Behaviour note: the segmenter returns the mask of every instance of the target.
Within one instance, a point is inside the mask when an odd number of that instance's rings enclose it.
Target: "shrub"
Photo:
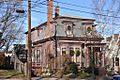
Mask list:
[[[79,75],[81,79],[86,78],[91,76],[89,73],[85,72],[81,72],[77,75]]]
[[[109,76],[117,75],[118,74],[117,71],[116,71],[113,69],[112,69],[106,74]]]
[[[85,72],[90,73],[92,73],[92,69],[93,69],[92,67],[89,67],[85,69]],[[94,74],[97,75],[99,75],[99,69],[98,68],[94,68]]]
[[[71,62],[70,65],[69,63],[65,69],[64,74],[69,74],[70,73],[77,74],[78,73],[78,69],[76,63],[75,62]]]

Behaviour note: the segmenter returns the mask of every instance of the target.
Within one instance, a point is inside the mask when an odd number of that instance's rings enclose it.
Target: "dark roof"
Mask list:
[[[31,32],[35,30],[41,26],[42,26],[47,24],[47,21],[31,29]],[[27,32],[29,31],[25,32],[25,34],[29,33]]]
[[[88,21],[86,20],[95,21],[95,19],[85,18],[76,17],[72,16],[59,16],[58,19],[64,19],[62,18],[66,19],[65,18],[69,19],[67,18],[71,19],[84,20]]]

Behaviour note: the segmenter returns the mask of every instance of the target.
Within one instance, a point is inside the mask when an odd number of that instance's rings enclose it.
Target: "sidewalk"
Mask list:
[[[10,78],[12,79],[0,79],[1,80],[24,80],[22,79],[16,79]]]
[[[50,77],[52,78],[46,78],[36,77],[32,77],[32,80],[111,80],[111,78],[106,76],[102,76],[100,77],[96,77],[96,79],[94,79],[91,77],[85,79],[81,79],[77,78],[71,79],[59,78],[61,79]],[[27,79],[22,79],[13,78],[9,79],[0,79],[1,80],[25,80]]]

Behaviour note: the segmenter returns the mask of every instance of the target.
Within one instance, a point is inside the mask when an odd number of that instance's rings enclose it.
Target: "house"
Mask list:
[[[81,67],[88,67],[92,65],[91,63],[91,59],[94,59],[94,63],[96,67],[100,66],[104,66],[104,56],[102,52],[101,51],[105,44],[106,43],[101,43],[102,39],[103,41],[103,37],[97,32],[96,28],[97,27],[93,25],[95,20],[95,19],[84,18],[71,16],[60,16],[59,13],[59,7],[57,6],[55,10],[55,14],[56,14],[54,18],[52,16],[52,0],[48,0],[48,20],[45,22],[31,29],[31,33],[32,49],[32,67],[35,68],[45,68],[51,66],[52,69],[59,69],[63,66],[62,64],[64,55],[69,55],[71,60],[72,61],[73,61],[79,65],[79,69]],[[28,32],[26,32],[26,41],[27,43]],[[94,55],[92,58],[91,55]],[[50,66],[49,63],[52,63]],[[78,55],[77,53],[78,51]]]
[[[106,38],[107,48],[106,52],[107,60],[107,64],[108,64],[110,68],[114,68],[117,72],[118,70],[118,69],[120,66],[120,34],[115,34],[110,37],[108,37]]]
[[[4,53],[5,57],[5,61],[4,66],[6,69],[13,69],[14,68],[13,65],[14,67],[13,61],[13,57],[14,53],[13,55],[12,51],[9,51]]]
[[[27,58],[27,56],[22,56],[26,53],[24,52],[25,50],[25,44],[14,44],[14,48],[13,52],[14,56],[13,55],[14,59],[14,70],[16,70],[21,73],[24,73],[26,76],[27,72],[27,65],[26,61],[22,61],[25,59],[23,59],[24,57]],[[26,58],[25,60],[27,60]]]

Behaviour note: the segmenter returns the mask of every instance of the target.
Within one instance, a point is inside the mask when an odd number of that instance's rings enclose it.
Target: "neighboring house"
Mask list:
[[[107,45],[106,55],[107,57],[107,66],[108,64],[110,68],[115,68],[113,69],[118,70],[118,68],[120,65],[120,34],[115,34],[110,37],[107,37],[106,41]]]
[[[80,67],[87,67],[91,66],[91,58],[93,57],[89,57],[94,54],[94,62],[96,67],[103,66],[104,66],[104,59],[103,54],[101,51],[105,44],[100,42],[104,39],[103,38],[97,31],[95,26],[93,26],[94,21],[95,21],[94,19],[82,18],[70,16],[57,16],[58,17],[48,19],[48,21],[41,24],[38,26],[31,29],[31,33],[32,49],[32,67],[35,68],[46,68],[49,64],[49,62],[54,63],[51,65],[52,69],[59,69],[64,65],[62,65],[64,54],[68,55],[72,52],[75,54],[70,56],[72,61],[76,62],[79,66]],[[80,55],[76,55],[76,51],[80,51]],[[26,31],[26,43],[27,41],[28,31],[27,33]],[[50,17],[53,15],[48,13],[48,17]],[[50,7],[52,6],[48,6],[48,8]],[[52,21],[49,22],[49,19],[50,20]],[[47,2],[52,1],[50,0]],[[56,13],[58,12],[56,11],[55,11]],[[57,9],[58,11],[58,6]],[[57,14],[59,15],[59,13]],[[90,52],[91,51],[93,52]]]
[[[25,48],[25,44],[14,44],[14,52],[13,50],[14,56],[14,69],[18,71],[19,72],[25,73],[26,76],[26,74],[27,70],[26,72],[27,68],[27,63],[24,63],[20,60],[20,56],[22,55],[19,54],[24,54],[22,50],[26,49]]]
[[[5,57],[4,65],[3,68],[8,69],[13,69],[14,67],[13,68],[14,65],[12,60],[13,58],[14,53],[13,55],[12,51],[9,51],[4,53]]]

